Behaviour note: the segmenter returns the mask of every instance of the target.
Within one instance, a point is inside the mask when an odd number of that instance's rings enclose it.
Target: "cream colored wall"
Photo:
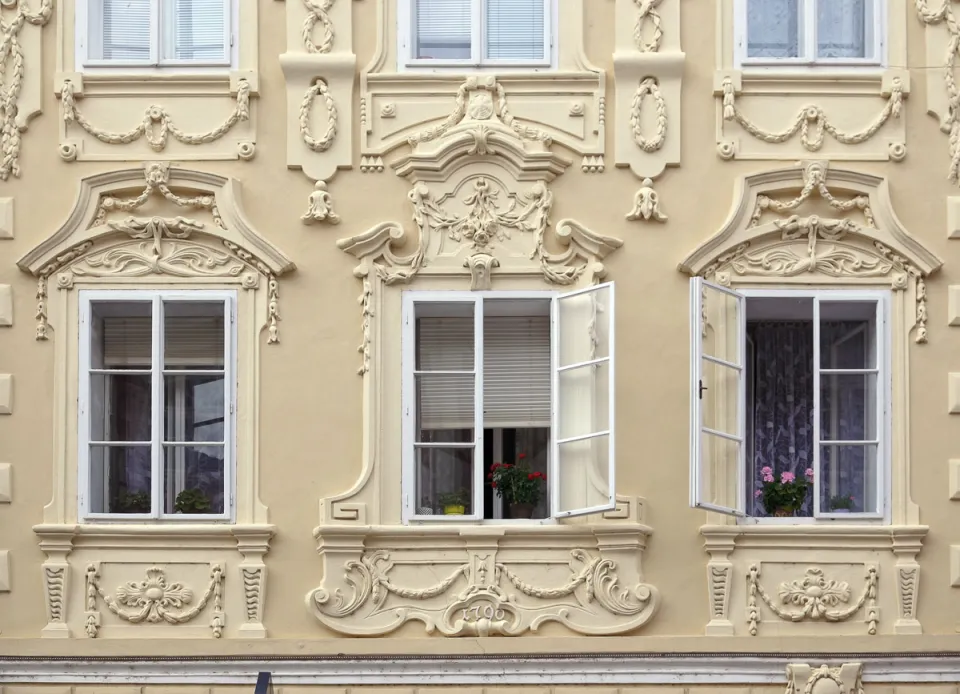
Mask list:
[[[948,461],[960,457],[947,400],[949,373],[960,370],[952,343],[960,307],[948,303],[948,287],[959,284],[947,212],[957,186],[947,180],[950,141],[926,110],[941,101],[944,87],[927,42],[943,46],[942,27],[925,29],[911,4],[890,0],[902,12],[910,87],[891,138],[907,144],[904,161],[892,161],[888,145],[832,145],[818,156],[794,142],[764,148],[764,159],[717,156],[722,94],[715,93],[717,61],[715,17],[705,3],[662,2],[665,59],[627,53],[630,36],[617,37],[618,60],[611,54],[617,21],[635,12],[628,0],[584,1],[585,54],[603,73],[591,87],[576,83],[587,109],[583,138],[562,134],[569,123],[538,103],[536,90],[550,91],[550,81],[503,82],[525,92],[515,109],[518,119],[540,117],[561,133],[547,150],[573,163],[547,184],[554,197],[550,220],[573,219],[593,234],[624,241],[602,261],[617,290],[618,494],[627,499],[621,517],[575,524],[539,538],[462,537],[458,532],[420,540],[352,526],[329,515],[329,501],[353,489],[365,465],[365,397],[398,391],[387,383],[358,376],[362,283],[353,273],[360,260],[338,249],[336,242],[393,220],[411,230],[409,192],[418,175],[438,192],[461,171],[430,178],[415,160],[410,181],[397,177],[389,165],[411,154],[409,145],[377,140],[382,104],[362,90],[377,81],[359,73],[377,53],[378,0],[336,1],[335,27],[351,20],[356,72],[349,54],[309,63],[299,42],[300,3],[260,0],[256,90],[246,128],[256,153],[246,161],[221,142],[152,153],[144,146],[86,144],[83,151],[108,153],[65,162],[57,74],[60,13],[42,30],[42,60],[26,50],[24,78],[39,97],[39,112],[22,134],[19,176],[0,182],[0,195],[13,200],[12,238],[0,239],[0,285],[10,286],[12,325],[0,328],[0,371],[13,375],[7,414],[0,415],[0,461],[10,465],[9,503],[0,503],[0,548],[8,550],[8,591],[0,561],[0,637],[10,649],[46,652],[37,640],[50,620],[42,563],[69,564],[66,617],[72,637],[84,641],[83,576],[87,562],[127,556],[101,538],[67,555],[41,551],[33,525],[54,523],[62,535],[77,518],[51,518],[45,509],[56,494],[55,382],[61,334],[35,341],[36,280],[16,262],[65,225],[77,201],[80,179],[164,158],[181,167],[239,180],[246,220],[297,267],[280,277],[280,344],[266,345],[267,333],[259,335],[259,501],[274,532],[267,554],[262,624],[268,639],[317,639],[338,635],[304,600],[320,585],[340,587],[344,559],[359,558],[364,545],[391,548],[415,544],[422,568],[402,574],[405,584],[430,585],[448,572],[430,567],[432,550],[473,557],[488,543],[507,556],[534,548],[553,561],[576,546],[617,556],[623,587],[648,586],[659,595],[659,608],[622,637],[622,648],[673,649],[670,637],[702,635],[714,612],[708,600],[707,561],[725,561],[722,551],[706,554],[700,526],[721,521],[688,507],[688,276],[676,269],[688,254],[721,229],[734,202],[737,178],[815,158],[830,159],[830,169],[848,169],[886,179],[894,213],[907,231],[945,264],[926,281],[928,342],[909,345],[909,493],[920,514],[899,524],[929,526],[929,532],[904,530],[907,540],[875,535],[826,541],[784,537],[733,552],[728,621],[715,634],[734,634],[750,648],[775,648],[776,639],[795,635],[815,641],[817,650],[923,650],[934,636],[953,634],[960,623],[959,566],[950,567],[951,545],[960,545]],[[766,614],[756,637],[746,630],[746,568],[756,558],[779,563],[769,581],[800,579],[807,567],[833,563],[854,545],[864,548],[840,572],[857,598],[864,584],[856,562],[878,563],[879,637],[867,636],[868,618],[861,612],[851,622],[790,625]],[[630,140],[622,141],[637,80],[663,70],[668,145],[646,158]],[[243,630],[246,599],[239,574],[241,562],[257,562],[236,550],[236,536],[198,540],[190,560],[210,561],[212,546],[225,564],[226,631],[216,650],[242,652]],[[301,145],[297,111],[310,77],[326,70],[343,126],[328,152],[311,152]],[[233,97],[221,93],[192,104],[188,97],[140,96],[139,104],[159,103],[185,130],[203,131],[230,109]],[[177,648],[166,638],[210,638],[208,616],[195,625],[124,627],[111,635],[131,639],[123,648],[158,654]],[[916,618],[924,634],[894,629],[903,608],[896,564],[915,557],[921,569]],[[300,223],[317,177],[327,180],[340,225]],[[626,219],[643,176],[651,176],[666,221]],[[134,560],[164,566],[176,581],[179,542],[153,539]],[[773,130],[785,127],[790,115],[745,97],[736,103]],[[385,651],[421,650],[406,639],[426,637],[422,624],[410,621],[386,638]],[[435,125],[453,108],[458,76],[423,107]],[[105,101],[89,110],[113,130],[134,126],[136,108],[124,119]],[[868,119],[883,108],[886,98],[866,89],[854,110]],[[821,106],[852,130],[860,127],[860,116],[847,124],[844,98],[824,96]],[[398,431],[386,431],[394,450],[379,450],[376,465],[399,464]],[[545,586],[561,584],[570,576],[559,569],[535,576]],[[510,184],[525,194],[546,173],[529,164],[530,181]],[[321,522],[320,541],[342,549],[321,559],[312,532]],[[362,150],[372,163],[383,153],[383,173],[360,171]],[[614,630],[627,619],[599,611],[596,624]],[[397,97],[397,118],[418,119],[421,113]],[[525,282],[553,288],[529,267],[517,267]],[[656,132],[655,111],[646,97],[644,133]],[[201,593],[207,576],[190,569],[185,578]],[[547,624],[543,636],[570,635],[561,624]],[[369,489],[356,497],[373,509],[380,499]],[[98,655],[120,647],[105,631]],[[703,649],[720,648],[730,640],[703,638]],[[469,288],[470,273],[459,268],[458,288]],[[514,650],[540,650],[535,636]],[[604,92],[603,126],[594,97]],[[324,129],[319,112],[312,124],[315,136]],[[29,26],[28,50],[41,31]],[[396,481],[395,468],[374,479]],[[297,651],[292,641],[274,651]],[[846,159],[848,151],[873,153]],[[579,0],[559,0],[576,10]]]

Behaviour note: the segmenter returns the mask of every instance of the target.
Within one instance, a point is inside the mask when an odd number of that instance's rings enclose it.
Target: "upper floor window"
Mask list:
[[[889,292],[856,290],[733,290],[695,279],[693,283],[693,503],[712,510],[751,517],[801,517],[825,519],[879,519],[885,517],[889,442],[889,339],[886,316]]]
[[[547,66],[551,65],[551,14],[552,0],[399,0],[401,19],[401,62],[411,66],[483,66],[524,67]]]
[[[880,0],[740,0],[737,37],[738,62],[745,66],[754,65],[800,66],[821,65],[847,66],[864,65],[881,65],[882,59],[885,23]]]
[[[231,513],[231,471],[233,452],[234,293],[218,291],[84,291],[80,295],[80,339],[79,438],[81,516],[90,519],[229,518]]]
[[[232,63],[232,0],[86,0],[78,4],[77,36],[82,64],[88,67],[227,67]]]
[[[540,292],[405,292],[403,299],[404,520],[496,520],[504,518],[544,518],[589,514],[614,508],[613,359],[613,285],[607,284],[558,296]],[[514,469],[502,477],[506,464]]]

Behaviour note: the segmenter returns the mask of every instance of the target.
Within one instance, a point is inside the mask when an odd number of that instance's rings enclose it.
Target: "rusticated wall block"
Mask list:
[[[948,410],[949,414],[960,414],[960,373],[955,372],[948,374]]]
[[[5,463],[0,463],[0,503],[10,503],[12,500],[11,464],[3,462]]]
[[[0,374],[0,414],[11,414],[13,410],[13,376],[10,374]]]
[[[10,285],[0,285],[0,326],[12,326],[13,322],[13,313],[12,290]]]

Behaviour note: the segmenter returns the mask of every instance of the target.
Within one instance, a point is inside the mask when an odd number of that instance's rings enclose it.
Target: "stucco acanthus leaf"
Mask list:
[[[41,27],[48,23],[52,15],[54,0],[41,0],[37,12],[30,11],[28,0],[6,0],[0,4],[0,71],[6,77],[4,87],[0,92],[0,180],[7,180],[9,176],[20,177],[19,159],[21,147],[21,132],[26,129],[26,118],[22,118],[19,112],[19,99],[23,89],[25,70],[24,54],[20,42],[20,34],[26,23]],[[14,16],[8,20],[4,14],[9,9]]]
[[[301,137],[306,146],[313,151],[319,153],[327,151],[333,144],[336,138],[338,129],[338,112],[336,104],[325,80],[318,78],[312,86],[308,88],[300,105],[299,118],[299,126]],[[325,132],[320,137],[314,137],[311,133],[310,121],[314,101],[319,98],[323,101],[327,111]]]
[[[473,76],[466,79],[459,87],[455,99],[454,109],[442,123],[427,128],[408,138],[409,146],[414,147],[421,143],[436,140],[451,132],[458,126],[475,130],[480,124],[497,125],[504,127],[513,133],[515,137],[524,140],[543,142],[545,146],[550,146],[552,139],[550,135],[540,129],[524,125],[517,121],[510,112],[504,87],[492,76],[484,77]],[[483,146],[478,135],[478,148]]]
[[[847,582],[827,578],[821,568],[809,567],[802,578],[780,583],[778,588],[779,604],[772,599],[760,582],[760,565],[752,564],[747,573],[748,590],[747,607],[748,627],[751,635],[757,635],[760,620],[758,598],[781,620],[795,622],[810,620],[832,622],[847,621],[864,608],[868,634],[876,635],[879,618],[877,603],[878,570],[876,565],[866,564],[865,582],[860,597],[851,603],[851,590]]]
[[[641,52],[658,52],[661,46],[663,37],[662,20],[657,8],[663,0],[634,0],[638,10],[634,33],[634,40],[637,50]],[[652,28],[649,39],[644,39],[645,27],[649,24]]]
[[[943,0],[937,10],[931,10],[927,0],[915,0],[916,8],[921,22],[928,26],[944,25],[949,35],[949,39],[946,43],[946,53],[943,66],[944,85],[948,99],[946,113],[941,116],[940,130],[948,134],[950,162],[948,172],[948,180],[955,183],[960,183],[960,94],[954,73],[960,50],[960,26],[954,13],[953,3]]]
[[[195,592],[181,583],[168,581],[165,570],[154,566],[146,570],[144,580],[128,582],[117,587],[111,597],[101,585],[99,564],[89,564],[86,570],[85,579],[85,631],[88,637],[97,638],[101,627],[101,616],[98,606],[98,596],[112,614],[131,624],[152,623],[184,624],[196,618],[212,600],[212,610],[210,626],[214,637],[221,638],[225,622],[225,615],[223,609],[223,569],[217,564],[211,564],[209,583],[198,601],[193,606]]]
[[[327,54],[331,52],[335,36],[333,23],[330,17],[329,12],[335,0],[301,0],[308,13],[303,23],[301,34],[305,50],[309,53]],[[322,36],[319,43],[315,42],[313,36],[315,28],[319,24],[322,28]]]
[[[183,144],[190,145],[200,145],[214,142],[226,135],[237,123],[249,121],[249,103],[251,87],[248,80],[240,78],[237,89],[236,104],[233,112],[218,126],[206,132],[200,133],[187,133],[176,126],[173,117],[162,105],[151,105],[146,109],[141,123],[134,128],[125,132],[112,132],[101,129],[92,124],[81,112],[76,101],[77,96],[75,87],[71,80],[65,80],[60,93],[62,118],[66,124],[75,123],[90,135],[105,144],[118,145],[128,144],[145,137],[151,149],[158,152],[163,151],[167,145],[170,137]],[[249,150],[250,144],[246,142],[243,159],[248,160],[254,155]],[[63,157],[69,161],[76,160],[75,154]]]
[[[309,197],[308,209],[301,217],[301,221],[307,225],[324,222],[334,225],[339,224],[341,220],[340,216],[334,211],[332,197],[327,189],[327,185],[325,181],[316,181],[314,190]]]
[[[651,179],[646,178],[642,181],[640,189],[635,193],[633,208],[626,216],[627,221],[635,221],[642,220],[646,221],[653,220],[659,222],[666,222],[669,217],[661,212],[659,204],[659,195],[653,188],[653,183]]]
[[[390,575],[400,564],[394,562],[387,551],[382,549],[363,554],[358,561],[344,563],[343,583],[349,594],[337,587],[332,594],[323,585],[307,595],[308,607],[322,623],[340,633],[359,635],[387,634],[409,621],[422,621],[428,633],[436,630],[447,636],[512,636],[536,630],[546,622],[559,622],[575,632],[585,634],[623,633],[645,624],[654,614],[660,601],[657,588],[644,583],[628,588],[620,586],[616,561],[592,555],[585,550],[575,549],[570,552],[569,578],[560,586],[542,586],[524,579],[504,563],[496,562],[491,554],[476,554],[435,583],[423,588],[410,588],[398,585]]]
[[[661,92],[658,80],[653,77],[645,77],[637,89],[632,102],[629,121],[634,140],[638,147],[646,153],[653,153],[662,148],[666,140],[667,128],[667,118],[666,101]],[[648,95],[653,99],[656,111],[656,132],[652,138],[647,138],[643,135],[642,126],[642,107],[644,99]]]
[[[837,667],[830,667],[824,664],[815,669],[806,664],[788,664],[786,667],[787,685],[785,694],[811,694],[815,691],[819,694],[863,694],[864,690],[862,680],[862,663],[845,663]]]
[[[782,131],[768,131],[751,120],[736,106],[736,90],[733,80],[728,77],[722,81],[723,120],[736,122],[750,135],[764,142],[775,144],[784,143],[800,132],[802,146],[807,150],[813,152],[820,150],[827,134],[841,144],[850,145],[860,144],[868,140],[878,132],[889,119],[900,117],[904,95],[902,81],[898,78],[893,78],[889,97],[880,113],[873,122],[856,132],[847,132],[840,129],[829,120],[823,108],[818,105],[809,105],[801,108],[793,122]],[[725,159],[733,158],[722,151],[721,156]]]

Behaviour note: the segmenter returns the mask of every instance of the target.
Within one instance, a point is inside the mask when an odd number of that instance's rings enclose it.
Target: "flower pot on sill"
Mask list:
[[[852,510],[846,508],[843,508],[839,509],[833,509],[829,512],[832,513],[838,514],[841,513],[850,513],[851,511]]]
[[[518,503],[509,504],[509,517],[513,519],[531,519],[535,506],[532,504]]]
[[[774,517],[792,517],[796,514],[796,509],[786,508],[779,508],[775,509],[772,515]]]
[[[444,515],[465,515],[465,506],[463,505],[452,504],[444,506]]]

